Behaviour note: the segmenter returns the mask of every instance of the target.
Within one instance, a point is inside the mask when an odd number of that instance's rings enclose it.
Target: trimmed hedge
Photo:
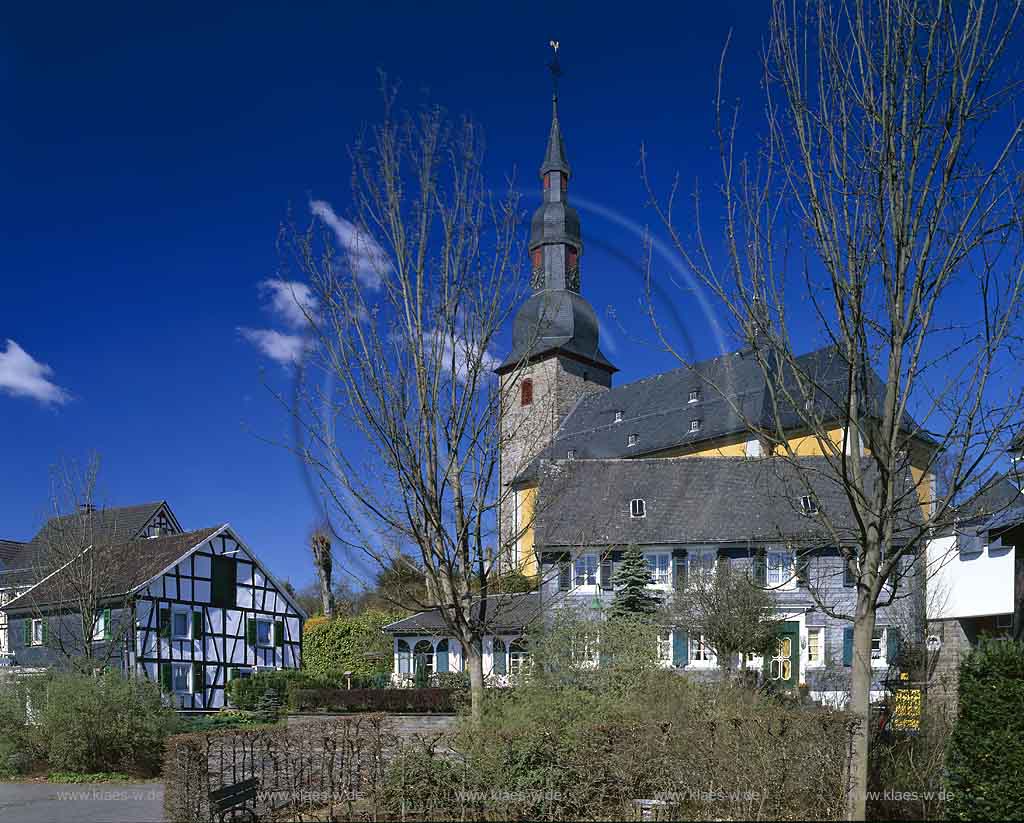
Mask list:
[[[289,694],[289,704],[296,711],[342,712],[448,713],[454,713],[460,690],[445,688],[397,689],[363,689],[305,688],[293,686]]]
[[[307,621],[303,634],[303,670],[315,676],[323,676],[348,670],[359,676],[369,676],[392,671],[392,638],[383,632],[383,626],[400,619],[404,615],[375,610],[368,610],[355,616],[327,620]]]
[[[1010,640],[984,639],[962,662],[960,667],[958,716],[947,759],[947,786],[951,795],[946,807],[949,819],[968,820],[1019,819],[1024,802],[1024,710],[1024,645]]]

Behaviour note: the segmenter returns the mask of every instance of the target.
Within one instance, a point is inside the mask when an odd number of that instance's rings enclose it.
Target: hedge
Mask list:
[[[297,711],[344,712],[444,713],[454,713],[461,690],[446,688],[392,689],[365,689],[305,688],[293,686],[289,693],[289,705]]]
[[[949,819],[970,820],[1019,819],[1024,802],[1024,710],[1024,645],[1010,640],[984,639],[962,662],[960,668],[958,714],[947,759],[947,787],[951,795],[946,807]]]
[[[383,631],[383,626],[400,619],[404,615],[374,610],[368,610],[355,616],[308,622],[303,632],[303,669],[314,676],[347,671],[360,676],[370,676],[384,672],[390,672],[392,668],[392,638]]]

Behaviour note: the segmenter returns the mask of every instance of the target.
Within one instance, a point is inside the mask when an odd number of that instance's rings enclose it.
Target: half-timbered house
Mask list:
[[[208,710],[224,707],[226,683],[262,669],[300,668],[302,651],[301,629],[305,614],[229,524],[194,531],[136,537],[122,542],[115,539],[83,548],[82,556],[103,572],[101,603],[89,656],[104,665],[115,666],[132,675],[159,682],[175,706],[183,710]],[[32,667],[65,665],[62,638],[82,629],[66,590],[73,563],[57,568],[6,605],[10,643],[16,665]]]

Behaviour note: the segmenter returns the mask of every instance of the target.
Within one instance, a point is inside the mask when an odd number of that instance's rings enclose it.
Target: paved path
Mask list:
[[[119,823],[160,823],[163,819],[163,785],[159,783],[129,784],[103,783],[99,784],[7,783],[0,783],[0,822],[5,823]]]

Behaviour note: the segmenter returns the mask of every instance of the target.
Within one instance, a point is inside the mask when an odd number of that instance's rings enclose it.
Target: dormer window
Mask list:
[[[621,423],[623,419],[623,411],[614,411],[614,423]]]
[[[804,495],[800,497],[800,506],[802,514],[806,516],[814,515],[818,513],[819,509],[816,501],[812,495]]]
[[[637,446],[638,442],[638,435],[634,433],[628,435],[627,442],[627,447],[633,447]]]
[[[689,430],[692,433],[699,432],[701,427],[701,420],[691,420]]]
[[[694,403],[699,402],[700,398],[700,393],[699,389],[693,389],[695,390],[690,390],[688,398],[688,403]]]
[[[527,406],[532,404],[533,400],[533,382],[531,378],[526,378],[521,381],[520,400],[521,406]]]
[[[576,456],[576,450],[574,449],[569,449],[567,452],[567,459],[571,461],[571,460],[575,460]]]
[[[632,499],[630,505],[630,514],[631,518],[642,518],[646,517],[646,504],[644,499]]]

